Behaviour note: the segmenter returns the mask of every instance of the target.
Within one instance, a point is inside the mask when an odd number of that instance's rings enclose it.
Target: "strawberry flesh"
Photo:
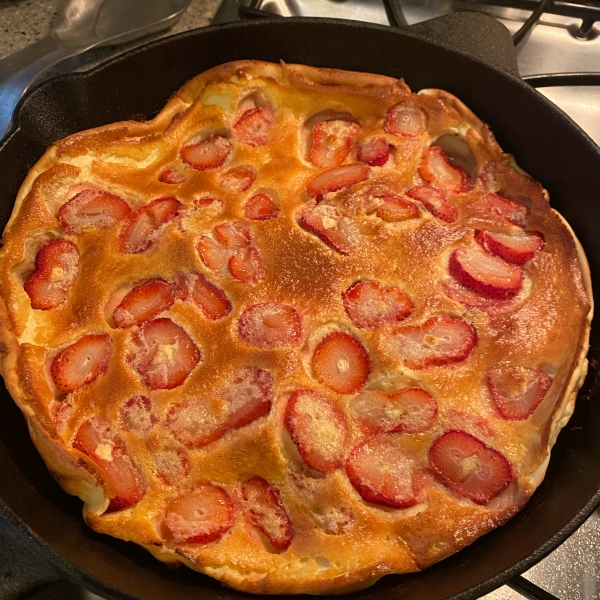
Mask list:
[[[244,206],[244,211],[246,218],[253,220],[269,220],[277,217],[279,213],[279,209],[268,194],[264,193],[257,193],[247,200]]]
[[[501,259],[486,252],[478,244],[473,247],[455,249],[450,258],[449,269],[452,276],[456,278],[463,286],[487,298],[503,300],[512,298],[521,290],[523,281],[523,271],[520,266],[508,263]]]
[[[523,205],[494,193],[488,193],[485,198],[487,211],[492,215],[506,220],[516,225],[523,226],[525,225],[530,212],[528,208]]]
[[[69,393],[94,381],[99,375],[107,370],[112,348],[112,343],[108,334],[88,334],[80,338],[75,342],[64,349],[55,356],[51,364],[51,375],[56,388],[63,393]]]
[[[352,140],[360,133],[361,129],[359,125],[353,122],[339,119],[321,121],[315,124],[312,130],[312,134],[310,154],[310,160],[315,166],[327,168],[328,167],[334,167],[342,164],[348,155],[350,151]]]
[[[409,101],[402,101],[389,108],[386,114],[385,129],[388,133],[395,134],[399,134],[406,137],[417,137],[426,131],[427,127],[427,116],[424,110]]]
[[[396,347],[403,359],[406,366],[412,369],[422,369],[434,366],[446,366],[464,361],[471,353],[477,341],[477,336],[474,328],[460,318],[445,316],[435,316],[430,318],[421,325],[413,326],[407,326],[396,329],[395,334]]]
[[[486,379],[492,398],[502,418],[508,420],[525,420],[534,412],[546,395],[552,382],[550,375],[537,368],[528,368],[516,366],[497,365],[487,370]]]
[[[358,150],[357,158],[362,163],[371,166],[383,166],[388,161],[390,153],[390,145],[386,139],[381,137],[373,137],[361,144]]]
[[[232,500],[223,488],[208,482],[198,483],[193,489],[183,493],[169,504],[163,522],[171,540],[176,544],[206,544],[217,541],[235,524],[235,512]]]
[[[235,278],[245,283],[254,283],[263,280],[266,275],[266,266],[263,260],[260,252],[256,246],[251,245],[246,248],[237,252],[230,257],[228,264],[228,268],[231,275]]]
[[[166,423],[167,428],[179,442],[190,448],[197,448],[205,446],[219,439],[226,432],[226,426],[223,416],[216,411],[213,405],[206,397],[196,396],[190,399],[184,400],[171,406],[167,414]]]
[[[396,432],[402,432],[412,434],[420,433],[430,428],[437,414],[437,405],[433,397],[425,390],[418,388],[404,388],[391,394],[380,391],[364,391],[351,400],[350,407],[351,411],[364,431],[373,434]]]
[[[302,320],[297,311],[291,306],[273,302],[268,302],[250,306],[243,311],[238,322],[238,332],[241,338],[248,344],[261,349],[272,349],[284,347],[296,347],[302,342]]]
[[[219,183],[222,188],[233,193],[240,193],[250,188],[256,179],[257,173],[253,167],[245,165],[241,165],[228,170],[221,178]]]
[[[182,384],[201,359],[201,353],[189,336],[183,329],[168,318],[159,318],[154,320],[145,322],[131,336],[132,350],[128,355],[128,360],[136,371],[140,374],[146,386],[152,389],[172,389]]]
[[[465,171],[460,167],[452,165],[446,155],[440,147],[436,146],[429,146],[424,151],[418,170],[419,174],[423,180],[449,193],[462,193],[468,191],[470,187],[468,177]]]
[[[220,136],[212,136],[203,142],[186,146],[181,149],[181,158],[189,165],[197,170],[206,170],[215,169],[221,167],[231,152],[232,146],[227,138]]]
[[[134,287],[123,299],[113,313],[113,319],[117,327],[122,328],[129,328],[135,325],[148,320],[167,310],[173,305],[175,298],[172,286],[162,279],[150,279]]]
[[[128,204],[120,198],[112,194],[96,189],[86,189],[77,194],[60,207],[58,217],[62,227],[69,235],[79,235],[90,229],[107,229],[112,227],[119,221],[125,218],[131,210]]]
[[[173,166],[166,166],[161,172],[159,176],[159,181],[163,183],[174,185],[184,183],[188,178]]]
[[[413,462],[409,456],[395,444],[393,439],[385,436],[379,436],[370,439],[353,449],[346,462],[346,471],[352,485],[365,501],[397,508],[405,508],[416,504],[414,467]]]
[[[355,225],[350,218],[346,216],[335,206],[324,204],[320,204],[315,206],[309,205],[303,209],[299,223],[302,228],[315,235],[332,249],[342,254],[346,255],[351,253],[357,245],[358,237]]]
[[[475,240],[489,253],[499,257],[506,262],[517,265],[523,265],[534,257],[537,252],[543,247],[544,241],[542,235],[536,232],[528,232],[524,231],[514,234],[502,232],[496,232],[477,230],[475,233]]]
[[[79,272],[78,262],[79,254],[77,247],[73,242],[63,239],[52,241],[41,248],[36,257],[35,270],[24,283],[24,289],[30,298],[32,308],[46,310],[57,307],[66,301],[69,291],[76,280]]]
[[[110,500],[106,513],[122,510],[135,505],[144,497],[147,485],[141,472],[130,458],[123,440],[115,433],[109,421],[105,417],[97,416],[83,422],[76,435],[73,447],[92,459],[99,469],[101,477]]]
[[[249,521],[266,536],[273,547],[279,551],[285,551],[290,545],[294,536],[294,529],[280,498],[278,490],[260,476],[255,476],[242,483],[242,495],[245,512]]]
[[[369,197],[365,207],[367,214],[376,213],[378,217],[387,222],[400,222],[419,217],[420,213],[418,206],[413,202],[394,193],[381,194],[373,195]]]
[[[368,281],[358,281],[349,287],[342,296],[346,312],[354,324],[360,328],[375,328],[387,323],[395,323],[406,319],[412,312],[412,304],[405,294],[397,287],[384,285],[378,282]]]
[[[349,394],[358,392],[363,386],[367,379],[370,369],[369,357],[362,343],[352,335],[341,331],[334,331],[325,337],[316,347],[312,359],[312,369],[317,379],[323,384],[334,391],[341,394]]]
[[[405,193],[410,197],[421,202],[428,211],[437,218],[443,221],[450,223],[454,222],[459,214],[456,209],[447,199],[446,194],[443,190],[427,185],[420,185],[409,190]]]
[[[147,435],[152,428],[159,421],[154,414],[151,400],[147,396],[139,395],[131,398],[121,406],[120,413],[120,420],[121,426],[124,430],[134,432],[142,436]]]
[[[485,504],[509,485],[512,479],[512,472],[510,464],[502,454],[491,448],[475,437],[463,431],[452,430],[445,433],[435,440],[429,451],[429,463],[432,470],[446,485],[460,494],[479,504]]]
[[[257,107],[245,111],[233,126],[233,135],[236,140],[247,145],[254,147],[258,147],[265,146],[268,142],[276,121],[274,111],[268,107]]]
[[[198,241],[197,246],[197,250],[204,265],[213,272],[218,273],[222,271],[227,265],[230,257],[230,253],[222,244],[211,237],[203,234]]]
[[[323,172],[317,176],[308,183],[307,190],[309,198],[314,198],[320,200],[327,193],[346,189],[354,185],[367,179],[369,172],[369,167],[363,164],[356,163],[335,167]]]
[[[220,320],[229,315],[232,309],[232,305],[223,290],[208,280],[204,275],[196,273],[178,274],[175,280],[175,285],[178,298],[185,302],[189,302],[196,305],[207,319],[215,321]]]
[[[309,390],[299,390],[292,395],[287,404],[285,416],[285,426],[304,461],[309,468],[328,474],[336,470],[342,463],[344,457],[347,434],[346,424],[343,415],[340,410],[323,395]]]

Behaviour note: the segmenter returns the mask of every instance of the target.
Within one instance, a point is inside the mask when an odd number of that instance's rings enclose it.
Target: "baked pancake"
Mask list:
[[[189,81],[152,121],[117,123],[73,135],[54,144],[31,170],[16,199],[0,252],[2,371],[8,389],[25,415],[34,443],[61,487],[84,500],[84,519],[94,530],[142,545],[163,562],[186,564],[236,589],[258,594],[347,592],[367,587],[385,574],[415,572],[455,552],[515,515],[542,481],[555,439],[570,417],[584,376],[592,307],[590,277],[584,253],[567,223],[550,207],[546,191],[501,150],[488,127],[451,93],[429,89],[413,94],[403,81],[378,75],[243,60],[219,66]]]

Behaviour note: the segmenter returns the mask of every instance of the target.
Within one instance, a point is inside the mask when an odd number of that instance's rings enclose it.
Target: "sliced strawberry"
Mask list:
[[[125,218],[131,210],[128,204],[118,196],[96,189],[87,189],[77,194],[60,207],[58,217],[61,225],[68,234],[79,235],[90,229],[107,229],[112,227],[119,221]]]
[[[46,310],[57,307],[66,301],[69,291],[77,278],[79,271],[78,263],[79,259],[79,253],[75,244],[67,240],[62,239],[52,241],[41,248],[38,252],[35,263],[35,270],[24,283],[24,289],[30,298],[32,308]]]
[[[127,358],[134,368],[141,376],[146,386],[152,389],[172,389],[182,384],[201,359],[201,353],[189,336],[183,329],[168,318],[161,318],[151,321],[144,322],[139,329],[134,331],[131,338],[133,348]]]
[[[422,185],[414,187],[406,192],[408,196],[421,202],[429,212],[437,218],[449,223],[454,222],[458,215],[456,208],[447,200],[446,195],[444,191],[431,186]]]
[[[65,435],[69,421],[74,414],[75,408],[71,397],[65,397],[64,399],[58,400],[52,400],[49,405],[49,409],[57,432],[60,435]]]
[[[296,347],[302,342],[302,320],[297,311],[291,306],[274,302],[267,302],[253,305],[245,309],[238,320],[238,332],[241,338],[248,344],[261,349],[271,349],[285,347]]]
[[[64,349],[55,356],[51,364],[51,375],[57,389],[64,393],[69,393],[93,381],[102,373],[106,371],[110,359],[112,348],[112,343],[108,334],[88,334],[80,338],[75,342]]]
[[[334,331],[328,335],[317,345],[312,358],[312,369],[317,379],[322,383],[334,391],[341,394],[349,394],[358,392],[363,386],[369,374],[370,368],[369,356],[360,341],[350,334],[339,331]]]
[[[220,540],[227,531],[235,524],[235,512],[233,503],[227,492],[223,488],[208,482],[198,483],[192,490],[187,490],[169,504],[163,522],[174,544],[206,544]]]
[[[468,177],[465,171],[460,167],[452,165],[443,150],[438,146],[428,146],[424,151],[418,171],[422,179],[436,187],[443,189],[449,193],[462,193],[468,191],[470,187]]]
[[[244,206],[244,211],[246,218],[254,220],[266,220],[276,218],[279,213],[279,208],[268,194],[264,193],[257,193],[247,200]]]
[[[389,108],[386,114],[385,129],[388,133],[402,135],[406,137],[417,137],[426,131],[427,127],[427,115],[424,110],[413,103],[409,101],[402,101]]]
[[[309,182],[307,187],[308,197],[320,200],[327,193],[337,191],[348,188],[358,183],[367,179],[369,174],[369,167],[365,165],[357,163],[335,167],[323,172]]]
[[[199,209],[203,209],[211,207],[218,208],[220,212],[223,206],[223,202],[219,199],[215,197],[211,196],[205,196],[198,198],[195,202],[195,206]]]
[[[234,374],[220,391],[219,397],[227,402],[228,408],[227,426],[231,428],[238,428],[250,423],[269,413],[273,399],[273,375],[268,371],[255,367],[249,366],[238,370]]]
[[[268,107],[258,107],[249,109],[243,113],[233,126],[233,135],[236,140],[253,147],[258,147],[265,146],[269,140],[276,121],[274,111]]]
[[[218,241],[228,248],[235,249],[244,248],[248,247],[251,241],[250,231],[245,226],[238,222],[228,221],[215,226],[214,231],[216,237]]]
[[[486,445],[475,437],[463,431],[451,430],[436,439],[429,451],[429,464],[434,473],[440,477],[444,483],[457,492],[479,504],[484,504],[495,496],[508,486],[512,479],[512,472],[510,464],[502,454]]]
[[[516,366],[508,366],[499,364],[487,370],[486,379],[492,398],[502,418],[509,420],[523,420],[528,418],[540,404],[550,387],[553,379],[539,368],[528,368]]]
[[[191,448],[203,447],[219,439],[226,432],[226,426],[223,416],[218,413],[208,399],[201,396],[194,396],[193,398],[187,399],[172,405],[167,413],[166,426],[178,441]]]
[[[253,167],[246,165],[242,165],[231,168],[221,177],[219,182],[221,187],[226,190],[233,193],[240,193],[250,188],[256,179],[257,173]]]
[[[333,167],[342,164],[348,155],[350,151],[352,141],[361,131],[360,126],[356,123],[349,121],[338,119],[321,121],[315,124],[312,130],[312,134],[310,154],[310,161],[315,165],[319,167]]]
[[[362,328],[375,328],[387,323],[395,323],[408,317],[412,311],[412,304],[406,295],[397,287],[384,285],[378,282],[368,281],[358,281],[353,284],[344,292],[342,296],[346,312],[356,326]]]
[[[203,263],[213,272],[218,273],[227,266],[230,257],[230,253],[221,243],[208,236],[204,235],[198,240],[197,249]]]
[[[202,313],[207,319],[216,321],[224,318],[229,315],[232,309],[232,305],[223,290],[212,283],[202,274],[194,273],[178,274],[175,280],[175,284],[178,297],[183,301],[190,302],[199,307]]]
[[[221,167],[231,152],[232,146],[228,139],[222,136],[212,136],[203,142],[186,146],[181,149],[181,158],[189,165],[195,169],[200,170],[206,170],[215,169]]]
[[[358,160],[362,163],[372,166],[382,166],[388,161],[390,153],[390,144],[385,138],[379,137],[373,137],[361,144],[358,150]]]
[[[401,327],[395,331],[396,346],[403,359],[406,366],[412,369],[422,369],[432,366],[446,366],[463,361],[469,356],[477,341],[477,335],[474,328],[460,318],[445,316],[436,316],[428,318],[422,325]]]
[[[355,225],[351,219],[343,214],[337,207],[330,205],[320,204],[315,206],[309,205],[302,210],[299,226],[307,231],[314,234],[326,244],[334,250],[342,254],[346,255],[353,251],[358,242],[358,233]]]
[[[191,471],[191,465],[188,452],[181,448],[166,448],[159,451],[153,452],[152,456],[156,473],[161,480],[168,486],[178,485],[188,476]]]
[[[131,398],[120,407],[120,420],[121,426],[124,430],[137,433],[142,436],[146,436],[158,420],[154,414],[151,400],[147,396],[139,395]]]
[[[522,288],[523,278],[523,271],[520,266],[507,263],[502,259],[487,253],[478,244],[467,248],[460,248],[454,251],[450,258],[449,269],[451,274],[465,287],[472,290],[485,297],[503,300],[514,297]]]
[[[173,185],[180,184],[186,181],[187,177],[182,173],[174,166],[171,165],[164,168],[159,175],[159,180],[160,182]]]
[[[523,205],[494,193],[488,193],[486,196],[486,207],[490,214],[506,220],[516,225],[523,226],[525,225],[530,212],[528,208]]]
[[[419,217],[420,213],[418,206],[413,202],[394,193],[388,193],[370,196],[366,209],[367,214],[371,214],[375,212],[377,216],[387,222],[399,222]]]
[[[266,266],[260,252],[256,246],[252,245],[247,248],[236,252],[230,259],[228,265],[230,274],[237,279],[245,283],[254,283],[260,281],[266,277]]]
[[[544,243],[542,235],[536,232],[529,232],[523,231],[513,234],[501,232],[494,232],[478,230],[475,233],[475,240],[488,252],[495,255],[509,263],[519,265],[523,265],[534,257],[534,256],[542,247]]]
[[[129,328],[144,321],[149,320],[161,313],[167,310],[173,305],[175,298],[172,286],[165,281],[157,278],[148,280],[134,287],[123,299],[113,313],[113,319],[117,327],[122,328]]]
[[[280,498],[278,491],[264,479],[259,476],[255,476],[242,483],[242,496],[246,514],[250,522],[266,536],[274,548],[280,551],[286,550],[290,545],[294,536],[294,529]]]
[[[144,497],[147,485],[141,472],[133,462],[122,439],[114,431],[110,423],[105,417],[96,416],[83,422],[76,435],[73,447],[91,458],[98,467],[110,501],[106,513],[122,510],[135,505]]]
[[[427,430],[432,424],[437,414],[437,405],[433,397],[425,390],[418,388],[404,388],[391,395],[381,391],[363,391],[351,401],[350,408],[363,429],[370,433],[404,432],[411,434],[420,433]]]
[[[480,295],[476,292],[463,286],[460,282],[451,277],[446,280],[442,281],[442,287],[446,295],[452,299],[458,301],[466,306],[473,307],[490,312],[502,312],[511,309],[519,298],[511,298],[503,300],[499,299],[485,297]]]
[[[172,197],[165,197],[154,200],[148,204],[137,209],[128,216],[121,229],[119,237],[121,251],[125,253],[138,253],[144,251],[154,244],[158,236],[159,231],[162,226],[177,216],[183,205],[176,199]]]
[[[351,483],[363,499],[369,502],[380,504],[396,508],[404,508],[416,504],[415,489],[414,465],[412,459],[394,443],[393,439],[383,436],[378,436],[370,439],[352,450],[346,462],[346,471]]]
[[[325,473],[332,473],[341,465],[344,457],[347,434],[347,428],[343,415],[340,410],[321,394],[310,390],[299,390],[294,393],[288,401],[285,416],[285,426],[304,461],[309,468]]]

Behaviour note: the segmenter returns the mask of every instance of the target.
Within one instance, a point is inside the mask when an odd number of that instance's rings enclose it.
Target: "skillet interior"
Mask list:
[[[491,124],[501,147],[515,154],[520,165],[548,188],[554,206],[568,219],[586,250],[594,281],[600,281],[600,237],[596,231],[600,218],[600,202],[594,201],[600,189],[600,153],[590,140],[552,104],[521,81],[496,68],[408,32],[341,21],[302,19],[233,24],[182,34],[133,51],[85,74],[73,75],[52,81],[35,90],[21,106],[18,131],[0,148],[0,222],[4,227],[21,180],[50,143],[75,131],[124,119],[147,119],[157,113],[172,92],[192,76],[218,64],[242,58],[303,63],[323,67],[334,67],[404,77],[412,90],[436,86],[456,94],[483,120]],[[456,555],[417,575],[387,577],[352,598],[376,599],[420,597],[436,600],[444,598],[473,598],[486,593],[538,561],[582,523],[600,500],[600,385],[594,385],[600,357],[600,335],[592,329],[589,376],[579,396],[576,412],[555,446],[546,478],[527,506],[509,524],[489,534]],[[80,500],[66,496],[50,476],[31,444],[20,413],[5,390],[0,390],[0,406],[4,418],[0,420],[0,504],[24,524],[31,543],[44,545],[47,555],[64,570],[106,597],[156,600],[168,597],[217,599],[249,596],[225,589],[211,579],[188,570],[171,571],[136,546],[93,533],[82,523]]]

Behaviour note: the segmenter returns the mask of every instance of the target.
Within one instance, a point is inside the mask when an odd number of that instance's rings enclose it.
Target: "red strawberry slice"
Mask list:
[[[181,158],[189,165],[195,169],[200,170],[208,170],[218,168],[222,166],[232,150],[232,145],[227,138],[220,136],[213,136],[202,142],[186,146],[181,149]]]
[[[285,426],[304,461],[309,468],[325,473],[332,473],[341,465],[344,457],[347,434],[346,424],[342,412],[323,395],[310,390],[299,390],[292,395],[287,404],[285,416]]]
[[[386,114],[385,129],[388,133],[402,135],[406,137],[417,137],[426,131],[427,127],[427,115],[423,109],[415,105],[409,101],[402,101],[389,108]]]
[[[276,121],[274,111],[268,107],[251,108],[244,112],[236,122],[233,127],[233,135],[236,140],[253,147],[258,147],[265,146],[269,140]]]
[[[299,223],[300,227],[313,234],[335,251],[345,255],[350,254],[358,244],[358,231],[356,226],[350,218],[346,216],[335,206],[323,204],[314,206],[308,205],[303,209]]]
[[[478,230],[475,233],[475,240],[488,252],[495,255],[509,263],[519,265],[523,265],[534,257],[534,256],[542,247],[544,243],[543,237],[540,233],[523,231],[514,234],[502,232],[494,232]]]
[[[406,366],[412,369],[423,369],[432,366],[446,366],[463,361],[469,356],[477,341],[477,335],[474,328],[460,318],[445,316],[435,316],[430,318],[421,325],[400,327],[396,330],[395,335],[396,347],[403,359]]]
[[[228,265],[230,274],[237,279],[245,283],[254,283],[263,280],[266,275],[266,266],[260,252],[256,246],[252,245],[237,252],[230,258]]]
[[[245,510],[248,520],[267,537],[269,541],[276,550],[283,551],[289,547],[294,537],[294,529],[280,498],[278,490],[260,476],[255,476],[242,483],[242,496]]]
[[[211,207],[215,209],[215,211],[222,211],[223,206],[223,202],[219,199],[215,197],[211,196],[204,196],[197,199],[194,205],[199,209],[203,209]]]
[[[120,407],[120,420],[121,426],[124,430],[134,432],[142,436],[146,436],[158,420],[154,414],[151,400],[147,396],[139,395],[131,398]]]
[[[122,439],[114,432],[110,423],[107,419],[101,416],[96,416],[91,419],[84,421],[77,432],[73,447],[91,458],[98,467],[101,477],[110,500],[106,513],[122,510],[135,505],[144,497],[147,485],[141,472],[133,462]]]
[[[247,165],[241,165],[228,170],[220,179],[220,186],[227,191],[234,193],[239,193],[248,189],[251,187],[255,180],[257,175],[256,169]]]
[[[189,273],[176,275],[175,282],[177,294],[181,300],[192,303],[199,307],[202,313],[207,319],[215,321],[222,319],[229,315],[232,309],[232,305],[223,290],[212,283],[203,275],[196,273]]]
[[[164,168],[161,172],[159,176],[159,181],[163,183],[174,185],[180,184],[186,181],[187,177],[182,173],[174,166],[171,165]]]
[[[388,161],[390,153],[390,144],[385,138],[379,137],[373,137],[361,144],[358,150],[358,155],[357,157],[360,162],[372,166],[382,166]]]
[[[131,213],[124,222],[119,238],[121,251],[125,253],[138,253],[146,250],[153,245],[157,238],[161,227],[176,217],[183,206],[178,200],[172,197],[165,197],[154,200],[148,204],[139,208]]]
[[[375,328],[387,323],[394,323],[405,319],[412,313],[412,304],[406,295],[397,287],[384,285],[378,282],[368,281],[358,281],[353,284],[344,292],[342,296],[346,312],[356,326],[362,328]]]
[[[62,239],[52,241],[41,248],[36,257],[35,270],[24,283],[24,289],[30,298],[32,308],[46,310],[57,307],[66,301],[69,291],[77,278],[79,271],[78,263],[79,259],[79,253],[75,243]]]
[[[169,486],[179,485],[191,472],[191,465],[189,455],[183,448],[166,448],[161,450],[153,452],[152,456],[156,473],[163,483]]]
[[[192,490],[187,490],[169,504],[163,523],[172,541],[176,544],[206,544],[220,540],[227,531],[235,524],[235,512],[233,503],[227,492],[223,488],[208,482],[198,483]]]
[[[369,433],[405,432],[411,434],[420,433],[430,428],[437,414],[437,405],[431,394],[421,388],[404,388],[391,395],[381,391],[363,391],[351,401],[350,408],[362,428]]]
[[[483,297],[476,292],[463,286],[460,282],[453,278],[449,278],[446,280],[442,281],[442,287],[446,295],[452,299],[458,301],[466,306],[478,308],[487,312],[502,313],[515,308],[515,303],[518,302],[518,298],[513,298],[502,300],[493,298]]]
[[[486,379],[493,400],[502,418],[509,420],[525,420],[534,412],[546,395],[552,382],[550,375],[537,368],[528,368],[516,366],[499,364],[487,370]]]
[[[429,451],[429,463],[432,470],[448,486],[455,491],[479,504],[484,504],[493,498],[509,485],[512,479],[512,472],[510,464],[502,454],[491,448],[475,437],[463,431],[451,430],[436,439]]]
[[[232,249],[247,248],[251,241],[250,231],[244,226],[237,222],[225,222],[215,226],[214,231],[217,240],[226,247]]]
[[[92,382],[102,373],[106,371],[111,356],[112,344],[109,334],[88,334],[80,338],[75,342],[64,349],[55,356],[51,364],[51,375],[56,388],[63,393],[69,393]]]
[[[527,207],[512,200],[503,197],[494,193],[488,193],[486,196],[486,207],[489,213],[506,220],[516,225],[525,226],[530,211]]]
[[[254,220],[266,220],[276,218],[279,213],[279,208],[268,194],[264,193],[257,193],[247,200],[244,206],[244,211],[246,218]]]
[[[396,194],[391,193],[372,195],[368,200],[366,208],[367,215],[375,212],[377,216],[387,222],[399,222],[419,217],[420,213],[418,206],[413,202]]]
[[[113,313],[113,319],[117,327],[122,328],[129,328],[144,321],[149,320],[161,313],[167,310],[173,305],[175,298],[172,286],[165,281],[157,278],[148,280],[134,287],[123,299]]]
[[[307,187],[308,197],[320,200],[327,193],[346,189],[354,185],[367,179],[369,174],[369,167],[363,164],[352,164],[335,167],[323,172],[309,182]]]
[[[369,356],[360,341],[350,334],[339,331],[334,331],[328,335],[317,345],[312,358],[312,369],[317,379],[329,388],[340,394],[349,394],[358,392],[363,386],[367,379],[370,369]]]
[[[361,131],[360,126],[356,123],[349,121],[338,119],[334,119],[317,122],[312,129],[312,134],[310,154],[310,161],[315,165],[319,167],[333,167],[342,164],[348,155],[350,151],[352,141]]]
[[[404,508],[416,504],[416,483],[414,473],[415,467],[412,458],[397,446],[393,439],[385,436],[380,436],[371,439],[354,448],[346,462],[346,471],[352,485],[365,501],[397,508]]]
[[[302,342],[302,320],[297,311],[291,306],[274,302],[268,302],[253,305],[245,309],[239,318],[238,327],[238,332],[241,338],[248,344],[261,349],[271,349],[285,347],[296,347]]]
[[[189,336],[183,329],[168,318],[160,318],[152,321],[144,322],[139,329],[134,331],[131,338],[133,347],[127,358],[136,371],[140,374],[146,386],[152,389],[172,389],[182,384],[201,359],[201,353]]]
[[[61,206],[58,215],[61,226],[68,234],[79,235],[89,229],[107,229],[112,227],[119,221],[125,218],[131,210],[128,204],[118,196],[96,189],[87,189],[77,194]]]
[[[429,146],[424,151],[418,171],[422,179],[450,193],[462,193],[468,191],[470,187],[467,174],[462,168],[451,164],[448,158],[441,148],[437,146]]]
[[[187,447],[196,448],[205,446],[219,439],[226,432],[226,426],[224,418],[208,399],[201,396],[194,396],[193,398],[179,402],[171,406],[167,414],[166,425],[176,439]]]
[[[454,251],[450,258],[449,269],[451,274],[465,287],[472,290],[485,297],[498,299],[502,300],[512,298],[521,290],[523,281],[523,271],[520,266],[508,263],[501,259],[485,252],[480,246],[476,245],[466,248],[460,248]]]
[[[421,202],[427,210],[437,218],[446,222],[451,223],[455,221],[458,215],[456,208],[447,200],[446,195],[444,191],[431,186],[427,186],[423,185],[412,188],[405,193],[409,196]]]
[[[238,370],[221,390],[218,396],[227,402],[228,408],[227,426],[231,428],[238,428],[248,424],[269,413],[273,399],[273,375],[268,371],[255,367],[249,366]]]
[[[203,235],[198,239],[197,250],[203,263],[213,272],[218,273],[227,266],[230,256],[230,252],[220,243],[209,236]]]

